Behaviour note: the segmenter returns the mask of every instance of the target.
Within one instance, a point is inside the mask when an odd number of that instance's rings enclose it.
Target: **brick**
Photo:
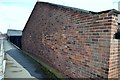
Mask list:
[[[113,17],[109,16],[111,17],[104,17],[104,19],[113,19]]]
[[[110,23],[104,23],[105,26],[110,25],[112,25],[112,23],[108,22]]]
[[[108,14],[104,13],[99,15],[100,18],[107,17],[108,17]]]
[[[120,66],[120,40],[113,39],[113,36],[115,33],[117,25],[115,25],[117,17],[116,15],[107,13],[105,12],[93,15],[85,13],[81,13],[81,12],[76,10],[58,5],[54,5],[49,3],[45,3],[39,2],[39,4],[35,6],[34,10],[27,23],[23,31],[22,42],[22,49],[27,52],[34,55],[35,56],[39,59],[41,59],[68,77],[75,78],[106,78],[110,77],[115,78],[117,77],[117,73],[120,77],[120,72],[114,72],[112,71],[116,71],[118,66]],[[115,55],[119,56],[119,58],[118,59]]]
[[[105,30],[102,32],[109,32],[109,30]]]

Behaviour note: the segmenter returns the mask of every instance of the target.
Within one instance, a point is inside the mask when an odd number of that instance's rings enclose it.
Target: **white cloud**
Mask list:
[[[0,2],[21,2],[19,3],[24,2],[33,2],[37,0],[0,0]]]
[[[114,1],[110,0],[38,0],[41,1],[50,2],[59,4],[68,6],[75,7],[87,10],[94,11],[101,11],[111,9],[113,8],[112,2]]]
[[[0,3],[0,30],[2,33],[6,33],[7,29],[9,28],[14,29],[18,29],[22,30],[24,27],[28,19],[28,17],[29,17],[32,10],[32,8],[33,6],[29,8],[15,5],[7,5]]]
[[[34,6],[37,0],[0,0],[0,32],[1,30],[4,34],[6,32],[8,28],[14,29],[18,29],[22,30],[23,29]],[[110,9],[115,8],[117,9],[117,4],[118,0],[38,0],[41,1],[48,2],[58,4],[74,7],[76,7],[82,9],[93,11],[101,11]]]

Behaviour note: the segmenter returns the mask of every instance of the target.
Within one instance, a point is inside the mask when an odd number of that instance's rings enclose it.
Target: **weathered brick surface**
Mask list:
[[[109,77],[111,78],[118,77],[118,66],[118,40],[114,40],[114,34],[116,31],[117,26],[115,18],[118,18],[114,15],[112,15],[108,13],[104,13],[93,15],[85,13],[81,13],[78,11],[70,9],[72,8],[67,8],[60,6],[50,4],[46,3],[42,3],[38,2],[35,7],[25,27],[23,32],[22,43],[22,48],[23,50],[28,52],[48,63],[55,68],[65,75],[69,77],[76,78],[105,78]]]

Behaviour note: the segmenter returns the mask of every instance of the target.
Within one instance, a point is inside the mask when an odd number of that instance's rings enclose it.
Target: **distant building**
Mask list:
[[[21,48],[21,44],[22,32],[23,31],[19,30],[8,29],[7,32],[7,39],[11,42],[17,46]]]
[[[6,39],[6,35],[1,33],[0,31],[0,39]]]
[[[37,2],[29,18],[23,31],[22,40],[22,49],[40,60],[42,60],[55,68],[65,75],[67,77],[76,78],[80,79],[83,78],[95,78],[95,80],[101,78],[120,78],[120,40],[114,38],[115,33],[117,32],[118,26],[118,14],[120,14],[120,12],[114,9],[98,12],[94,12],[75,8],[44,2]]]
[[[0,32],[0,36],[1,38],[3,34]]]

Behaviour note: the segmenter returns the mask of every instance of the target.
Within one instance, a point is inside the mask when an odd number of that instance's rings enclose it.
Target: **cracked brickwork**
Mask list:
[[[107,13],[95,14],[96,15],[89,14],[68,8],[62,7],[64,6],[55,5],[47,3],[37,2],[37,3],[23,31],[22,42],[22,48],[23,50],[28,52],[41,59],[55,68],[68,77],[77,78],[117,78],[119,73],[118,66],[118,40],[114,39],[114,35],[117,30],[117,25],[118,27],[117,20],[117,15]]]

